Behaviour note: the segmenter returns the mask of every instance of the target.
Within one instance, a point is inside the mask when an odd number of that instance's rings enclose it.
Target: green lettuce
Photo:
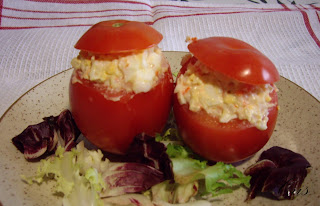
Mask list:
[[[191,149],[184,145],[175,129],[171,128],[162,136],[157,136],[157,141],[163,142],[161,141],[167,142],[167,152],[172,162],[174,177],[175,182],[179,184],[184,185],[192,183],[195,181],[204,181],[204,186],[203,195],[211,194],[213,196],[217,196],[223,194],[230,193],[241,186],[250,187],[250,176],[247,176],[230,164],[226,164],[222,162],[219,162],[213,165],[209,165],[207,160],[203,159],[194,153]]]
[[[152,201],[157,202],[162,202],[160,201],[167,202],[173,204],[179,204],[189,202],[191,198],[195,196],[198,192],[199,185],[197,181],[192,182],[187,184],[180,184],[167,180],[165,181],[160,183],[156,185],[151,188],[150,193]]]
[[[94,206],[102,206],[103,203],[99,196],[99,195],[106,186],[99,171],[104,166],[106,162],[102,160],[102,157],[98,151],[88,151],[84,146],[82,141],[77,146],[77,148],[67,152],[60,146],[56,151],[55,156],[45,160],[41,160],[40,166],[35,176],[29,177],[21,176],[27,183],[31,184],[35,182],[39,184],[49,179],[55,180],[55,193],[63,193],[63,206],[69,206],[76,205],[81,206],[85,206],[89,205]]]

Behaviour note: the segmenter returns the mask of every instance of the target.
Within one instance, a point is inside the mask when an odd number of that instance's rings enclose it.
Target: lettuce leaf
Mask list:
[[[77,146],[70,151],[65,151],[63,147],[58,147],[54,156],[46,160],[41,160],[41,164],[35,176],[29,177],[22,177],[27,183],[31,184],[34,182],[40,184],[45,181],[51,179],[55,180],[55,192],[63,194],[63,206],[80,205],[100,206],[104,204],[102,198],[113,196],[117,196],[129,193],[143,192],[149,189],[154,185],[164,181],[164,176],[163,172],[155,168],[145,164],[129,162],[111,162],[106,158],[104,156],[100,150],[89,150],[84,147],[84,143],[80,142]]]
[[[39,184],[49,179],[55,180],[55,193],[63,193],[63,205],[66,206],[76,205],[83,206],[87,205],[98,206],[102,206],[103,203],[99,196],[99,195],[106,186],[99,172],[101,166],[105,164],[105,161],[96,157],[99,153],[95,151],[89,152],[84,148],[83,142],[81,142],[77,145],[77,149],[74,148],[70,151],[65,151],[63,147],[58,147],[54,156],[46,160],[41,160],[41,164],[35,176],[29,177],[21,176],[27,183],[31,184],[35,182]],[[92,159],[97,160],[93,163],[88,163],[88,160],[84,165],[84,159]],[[86,158],[82,157],[86,154]]]
[[[43,159],[48,156],[54,153],[58,145],[65,148],[66,152],[70,150],[76,145],[76,141],[80,134],[80,131],[77,127],[70,111],[68,110],[63,110],[58,116],[54,116],[44,117],[42,122],[34,125],[30,125],[21,133],[13,138],[12,137],[12,142],[19,151],[24,154],[25,159],[33,161]]]
[[[191,198],[195,196],[198,192],[199,185],[197,181],[192,182],[187,184],[180,184],[172,182],[168,180],[166,180],[152,187],[150,193],[151,191],[151,199],[155,202],[165,202],[173,204],[177,204],[189,202]]]
[[[179,142],[180,137],[175,129],[169,129],[162,137],[158,135],[157,140],[161,142],[168,142],[166,151],[170,158],[172,162],[174,177],[175,182],[182,185],[189,184],[195,181],[204,181],[205,186],[203,195],[211,194],[213,196],[217,196],[223,194],[230,193],[241,186],[250,187],[250,176],[246,176],[240,171],[236,169],[233,165],[220,162],[213,164],[213,166],[211,162],[209,166],[208,161],[203,159],[194,153],[191,149],[184,145],[182,141]]]

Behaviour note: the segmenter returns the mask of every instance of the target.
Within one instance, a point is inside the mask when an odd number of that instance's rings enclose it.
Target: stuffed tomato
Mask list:
[[[158,132],[161,132],[167,120],[171,108],[173,89],[173,81],[170,67],[168,63],[157,45],[162,39],[162,35],[151,27],[143,23],[123,20],[112,20],[98,23],[92,27],[80,38],[74,47],[80,50],[78,57],[74,58],[71,63],[74,70],[70,82],[70,87],[69,94],[71,110],[72,114],[77,125],[85,137],[92,143],[103,150],[114,153],[123,154],[131,143],[134,137],[140,133],[145,133],[149,135],[153,135]]]
[[[192,54],[185,57],[182,62],[182,67],[178,76],[174,93],[173,107],[178,129],[185,143],[194,151],[208,160],[228,162],[228,163],[240,161],[249,157],[258,151],[267,143],[273,132],[275,126],[278,113],[277,87],[273,84],[280,79],[279,73],[272,62],[264,55],[259,51],[250,45],[242,41],[236,39],[225,37],[213,37],[204,39],[195,40],[187,46]]]

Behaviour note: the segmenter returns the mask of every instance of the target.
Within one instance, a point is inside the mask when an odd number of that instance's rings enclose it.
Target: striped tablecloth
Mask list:
[[[70,68],[70,60],[77,55],[78,51],[72,48],[81,35],[92,25],[100,21],[114,19],[124,19],[144,22],[152,26],[163,34],[164,38],[159,46],[165,51],[187,51],[186,36],[202,38],[212,36],[227,36],[236,38],[246,41],[260,50],[272,60],[277,67],[281,75],[289,79],[302,87],[316,98],[320,100],[320,1],[310,0],[232,0],[228,1],[222,0],[159,1],[143,0],[65,0],[0,0],[0,117],[14,101],[31,88],[40,82],[53,75]]]

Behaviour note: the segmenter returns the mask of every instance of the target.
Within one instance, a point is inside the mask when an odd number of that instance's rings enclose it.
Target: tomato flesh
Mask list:
[[[131,94],[124,94],[119,101],[113,101],[105,98],[106,91],[96,87],[92,81],[81,79],[77,71],[74,72],[70,82],[70,86],[69,90],[71,111],[77,125],[85,137],[92,143],[103,150],[114,153],[123,154],[126,150],[136,135],[143,132],[149,135],[153,135],[158,132],[161,132],[165,125],[171,108],[173,88],[173,81],[170,67],[159,80],[158,84],[149,91],[145,93]],[[74,77],[77,81],[73,82]]]

